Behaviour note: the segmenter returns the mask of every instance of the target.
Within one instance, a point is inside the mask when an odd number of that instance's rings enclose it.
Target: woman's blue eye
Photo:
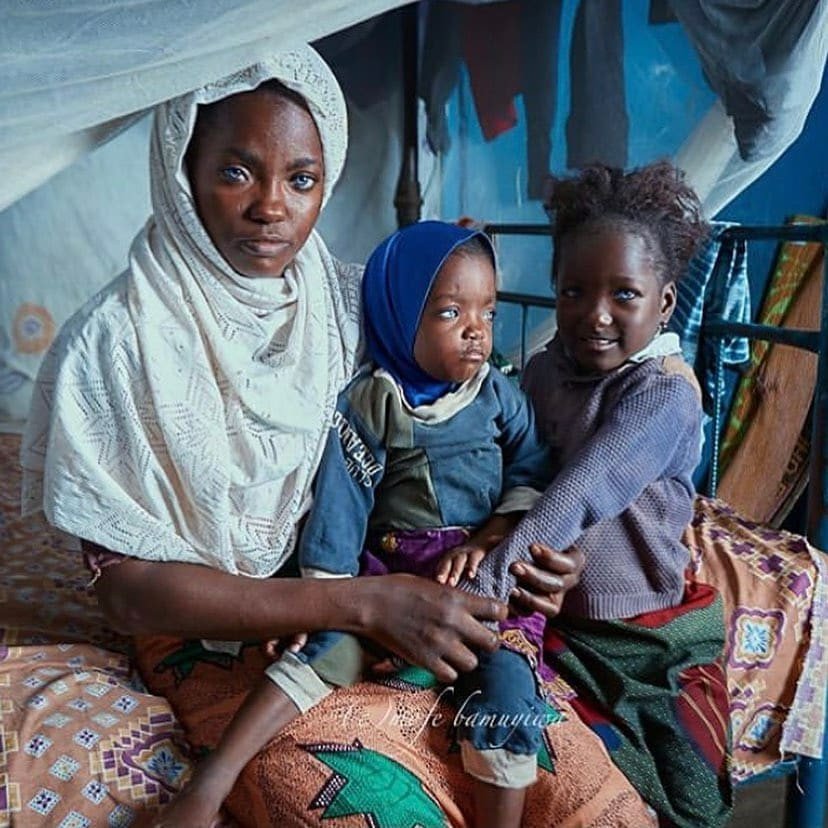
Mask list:
[[[300,173],[292,178],[294,186],[301,191],[306,191],[312,189],[317,182],[317,179],[312,175],[305,173]]]

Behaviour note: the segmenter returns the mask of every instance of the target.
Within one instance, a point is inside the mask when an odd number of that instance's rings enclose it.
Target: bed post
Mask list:
[[[403,133],[402,164],[395,194],[394,203],[397,213],[397,221],[399,228],[419,221],[422,202],[418,173],[418,25],[419,3],[411,3],[400,10],[402,46],[403,97]]]

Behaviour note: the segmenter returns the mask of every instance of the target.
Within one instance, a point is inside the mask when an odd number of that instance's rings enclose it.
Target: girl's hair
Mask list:
[[[553,279],[557,276],[559,250],[564,239],[577,233],[608,227],[639,235],[647,246],[662,284],[680,279],[702,240],[708,235],[710,228],[703,218],[700,201],[694,191],[684,180],[684,174],[668,161],[660,161],[628,172],[601,164],[590,165],[572,178],[549,178],[546,187],[545,207],[552,223],[554,240]]]

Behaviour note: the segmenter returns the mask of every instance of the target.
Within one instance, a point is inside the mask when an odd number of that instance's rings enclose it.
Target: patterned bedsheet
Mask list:
[[[147,694],[130,663],[127,640],[108,629],[88,585],[89,573],[82,567],[73,540],[52,530],[42,519],[19,518],[18,436],[0,435],[0,552],[2,559],[0,587],[0,826],[98,827],[119,828],[133,824],[138,809],[166,801],[191,768],[176,720],[166,700]]]
[[[71,539],[61,536],[39,519],[19,518],[18,436],[0,435],[0,782],[0,826],[119,827],[136,823],[139,812],[167,801],[188,777],[192,761],[178,724],[166,700],[148,693],[132,668],[127,640],[108,630],[88,586],[89,578]],[[743,521],[720,503],[701,499],[688,537],[698,578],[715,584],[725,593],[729,619],[727,666],[735,749],[733,776],[743,780],[774,763],[783,748],[817,755],[824,725],[826,584],[821,555],[799,538]]]
[[[828,662],[825,657],[828,640],[828,581],[825,554],[813,548],[802,537],[745,520],[722,502],[697,497],[694,519],[685,537],[692,554],[696,578],[718,587],[725,601],[727,631],[726,662],[733,740],[733,777],[740,782],[768,768],[786,752],[820,758],[825,722],[825,705]]]

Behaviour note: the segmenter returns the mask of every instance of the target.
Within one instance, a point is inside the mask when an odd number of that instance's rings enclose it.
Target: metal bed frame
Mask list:
[[[701,336],[715,338],[716,346],[715,382],[717,393],[714,403],[712,457],[706,495],[715,496],[718,479],[718,462],[723,413],[724,366],[722,356],[722,339],[734,335],[797,347],[817,354],[818,368],[812,412],[812,416],[806,536],[814,546],[828,554],[828,275],[824,275],[822,289],[821,324],[818,331],[798,330],[752,323],[738,324],[719,319],[704,320]],[[828,728],[826,728],[822,760],[797,755],[783,760],[769,770],[746,781],[741,785],[752,785],[773,777],[793,776],[788,786],[785,815],[789,828],[825,828],[828,823]],[[813,242],[822,243],[828,263],[828,223],[775,226],[731,226],[722,233],[722,251],[739,240],[751,241],[756,240]],[[525,365],[528,309],[541,307],[555,309],[555,298],[528,294],[500,291],[497,296],[500,302],[517,305],[520,309],[520,367]],[[549,236],[552,232],[547,224],[488,224],[482,229],[492,237],[511,235]],[[726,256],[718,255],[712,279],[721,278]]]

